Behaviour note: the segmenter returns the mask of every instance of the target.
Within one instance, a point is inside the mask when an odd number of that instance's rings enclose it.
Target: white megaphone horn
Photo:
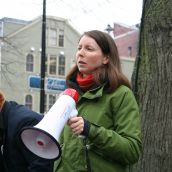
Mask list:
[[[32,152],[41,158],[54,160],[59,158],[61,154],[61,149],[58,140],[63,129],[67,121],[70,117],[75,116],[79,113],[76,109],[76,103],[78,100],[79,96],[77,91],[73,89],[69,88],[63,92],[63,93],[57,100],[44,117],[38,124],[33,127],[27,127],[23,128],[20,134],[21,138],[22,141],[27,148]]]

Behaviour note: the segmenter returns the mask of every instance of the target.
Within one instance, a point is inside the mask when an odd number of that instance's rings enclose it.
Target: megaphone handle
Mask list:
[[[78,111],[75,109],[73,109],[69,116],[69,118],[74,117],[78,115]]]

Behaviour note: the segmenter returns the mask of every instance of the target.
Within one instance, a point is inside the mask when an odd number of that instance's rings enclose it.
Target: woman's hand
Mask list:
[[[75,116],[77,117],[71,117],[68,121],[67,123],[70,128],[71,128],[74,133],[74,134],[78,135],[82,133],[84,129],[84,119],[81,117]]]

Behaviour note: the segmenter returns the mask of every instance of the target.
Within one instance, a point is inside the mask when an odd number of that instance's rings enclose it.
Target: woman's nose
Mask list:
[[[82,48],[78,50],[78,55],[83,56],[85,53],[84,49]]]

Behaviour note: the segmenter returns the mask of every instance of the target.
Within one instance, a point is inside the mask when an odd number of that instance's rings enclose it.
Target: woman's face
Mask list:
[[[76,53],[76,60],[79,71],[84,75],[87,75],[93,73],[94,71],[95,70],[104,64],[107,64],[108,62],[108,58],[105,56],[103,54],[101,49],[98,45],[94,39],[88,36],[84,35],[80,40],[78,45],[78,49]]]

